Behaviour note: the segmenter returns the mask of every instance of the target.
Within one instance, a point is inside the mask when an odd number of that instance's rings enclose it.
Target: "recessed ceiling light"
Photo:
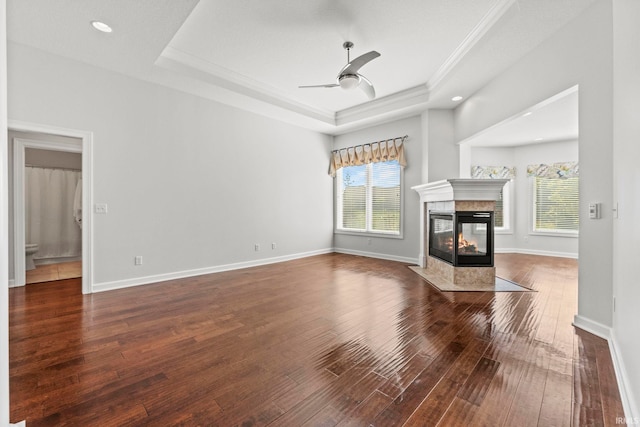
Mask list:
[[[106,33],[110,33],[113,31],[111,27],[105,23],[95,20],[91,21],[91,25],[97,30]]]
[[[450,99],[455,102],[462,100],[464,98],[461,96],[455,96]]]
[[[523,116],[524,117],[530,116],[532,113],[531,111],[524,113]]]
[[[537,138],[533,141],[539,142],[537,141],[541,141],[544,139],[541,137]]]

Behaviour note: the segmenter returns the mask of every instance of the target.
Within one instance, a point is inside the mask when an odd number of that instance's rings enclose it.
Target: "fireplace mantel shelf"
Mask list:
[[[500,191],[509,179],[448,179],[411,187],[420,195],[421,202],[456,201],[470,200],[477,201],[494,201],[500,199]]]

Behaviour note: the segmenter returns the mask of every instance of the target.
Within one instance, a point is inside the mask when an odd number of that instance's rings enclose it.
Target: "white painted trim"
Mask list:
[[[335,113],[335,125],[338,127],[398,111],[402,110],[417,111],[415,107],[419,107],[419,111],[426,110],[430,95],[428,88],[424,85],[419,85],[414,87],[382,97],[348,108],[339,111]]]
[[[94,284],[93,288],[93,292],[100,292],[137,286],[190,277],[221,272],[241,269],[265,265],[330,253],[334,252],[332,248],[328,248],[319,250],[251,261],[234,263],[202,268],[142,277],[121,280]]]
[[[335,114],[328,110],[312,107],[294,100],[284,94],[281,90],[268,86],[258,81],[234,72],[175,48],[167,46],[156,61],[155,65],[173,71],[183,73],[189,77],[202,82],[213,85],[260,100],[331,125],[335,125]]]
[[[9,366],[9,294],[8,289],[3,284],[8,282],[8,251],[9,247],[8,238],[8,211],[9,204],[8,195],[8,138],[7,133],[8,129],[7,86],[7,47],[6,0],[0,0],[0,285],[0,324],[0,426],[8,425],[10,420]]]
[[[24,420],[14,424],[9,424],[10,427],[26,427],[26,420],[25,422]]]
[[[638,420],[640,423],[640,408],[638,399],[634,397],[632,391],[628,386],[631,382],[627,373],[623,359],[618,355],[622,354],[619,350],[615,333],[615,329],[612,329],[611,337],[609,340],[609,347],[620,394],[626,420]]]
[[[611,334],[611,329],[610,327],[580,315],[575,315],[572,324],[576,327],[586,331],[606,340],[609,341]]]
[[[511,253],[531,255],[535,255],[564,258],[579,259],[578,253],[568,252],[563,252],[549,251],[528,249],[516,248],[495,248],[493,253]]]
[[[500,197],[500,192],[505,184],[510,180],[507,179],[448,179],[410,187],[420,195],[421,203],[443,201],[462,201],[466,200],[479,201],[497,201]]]
[[[85,131],[13,120],[8,120],[8,126],[10,130],[54,135],[81,139],[80,147],[72,143],[57,143],[29,140],[22,138],[16,138],[16,140],[28,141],[25,146],[63,151],[82,152],[83,206],[82,249],[82,290],[83,294],[91,293],[93,281],[93,209],[93,133]],[[16,225],[16,219],[24,216],[14,216],[14,223],[14,265],[18,266],[18,262],[24,263],[25,250],[15,250],[19,247],[24,248],[24,229],[20,232]],[[24,162],[18,163],[14,161],[14,180],[19,169],[24,170]],[[15,269],[16,280],[15,284],[19,286],[24,284],[24,278],[20,282],[17,276],[20,271],[24,271],[24,266],[21,270]],[[23,180],[23,173],[18,179]],[[20,239],[23,246],[18,246]],[[14,150],[14,160],[15,152],[24,150]],[[24,221],[20,227],[24,227]],[[22,257],[22,261],[17,260]]]
[[[418,264],[418,259],[414,258],[397,256],[394,255],[378,253],[362,251],[340,248],[334,248],[334,252],[343,254],[361,256],[371,258],[381,259],[400,262],[416,265]]]

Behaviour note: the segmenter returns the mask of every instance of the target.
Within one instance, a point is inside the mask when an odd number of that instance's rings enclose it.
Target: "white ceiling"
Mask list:
[[[469,96],[585,9],[593,0],[260,0],[229,1],[225,0],[7,0],[7,23],[9,40],[97,66],[169,86],[264,115],[329,134],[338,134],[374,123],[415,114],[428,108],[455,108],[454,95]],[[348,40],[355,44],[351,59],[374,49],[382,55],[359,70],[376,86],[377,98],[370,102],[361,91],[345,91],[339,88],[323,89],[298,89],[299,85],[332,83],[347,60],[341,43]],[[114,28],[111,34],[98,33],[88,24],[92,20],[102,20]]]

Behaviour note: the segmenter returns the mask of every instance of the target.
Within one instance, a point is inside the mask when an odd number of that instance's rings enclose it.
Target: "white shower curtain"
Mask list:
[[[25,174],[26,244],[35,243],[39,245],[39,249],[34,258],[76,257],[81,255],[81,230],[74,218],[74,199],[77,184],[81,177],[81,171],[26,166]]]

